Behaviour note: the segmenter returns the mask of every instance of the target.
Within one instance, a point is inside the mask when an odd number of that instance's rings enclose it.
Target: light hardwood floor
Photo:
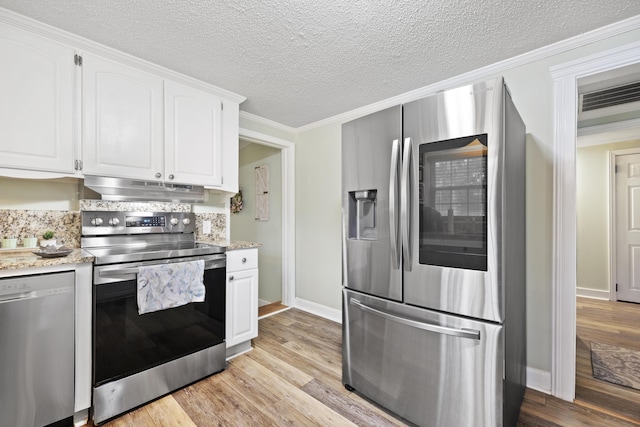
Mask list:
[[[259,320],[259,337],[254,340],[254,350],[231,360],[224,371],[200,381],[106,423],[107,427],[221,426],[405,426],[405,423],[357,395],[346,390],[341,383],[341,325],[293,308]],[[597,410],[585,404],[571,404],[532,390],[527,390],[518,426],[635,426],[635,424],[606,411]]]
[[[576,400],[588,404],[605,408],[623,415],[640,423],[640,391],[593,378],[590,356],[590,345],[591,341],[633,349],[640,350],[640,304],[607,301],[587,298],[577,298],[577,307],[576,330],[577,335],[576,350]]]
[[[288,309],[289,307],[283,304],[279,301],[258,307],[258,317],[260,318]]]

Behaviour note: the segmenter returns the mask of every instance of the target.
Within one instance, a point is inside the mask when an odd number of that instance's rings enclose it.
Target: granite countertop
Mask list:
[[[85,251],[79,248],[75,249],[68,256],[53,258],[43,258],[32,253],[33,250],[37,250],[39,248],[21,248],[16,250],[4,250],[0,251],[0,270],[16,269],[34,267],[43,267],[69,264],[90,263],[94,261],[94,257]]]
[[[19,248],[14,250],[0,250],[0,270],[5,270],[36,267],[43,267],[70,264],[91,263],[94,261],[94,257],[80,248],[76,248],[73,252],[64,257],[52,258],[43,258],[31,252],[39,248]],[[212,243],[227,247],[227,251],[256,248],[261,247],[262,243],[242,241],[208,241],[205,243]]]
[[[199,242],[215,244],[217,245],[226,247],[226,250],[229,251],[235,250],[244,249],[258,248],[262,246],[262,243],[245,241],[231,241],[209,240],[199,240]]]
[[[226,247],[228,251],[241,249],[245,249],[258,248],[262,246],[262,243],[255,242],[241,241],[230,241],[226,246]]]

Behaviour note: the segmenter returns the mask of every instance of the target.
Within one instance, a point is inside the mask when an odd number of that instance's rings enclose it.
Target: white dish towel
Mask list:
[[[138,267],[137,286],[137,295],[138,311],[140,315],[145,313],[157,311],[180,306],[193,302],[201,302],[205,300],[204,271],[204,260],[146,266]]]

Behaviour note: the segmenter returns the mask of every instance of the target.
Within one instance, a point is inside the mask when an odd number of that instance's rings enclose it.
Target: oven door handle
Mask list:
[[[138,265],[133,267],[128,267],[108,269],[102,269],[98,271],[98,276],[102,278],[113,278],[118,276],[129,275],[136,275],[138,272]],[[226,265],[226,259],[215,259],[211,260],[205,260],[205,264],[204,269],[207,270],[225,267]],[[176,262],[167,262],[169,263],[164,263],[144,264],[147,265],[158,265],[171,264]],[[184,262],[183,260],[178,262]]]

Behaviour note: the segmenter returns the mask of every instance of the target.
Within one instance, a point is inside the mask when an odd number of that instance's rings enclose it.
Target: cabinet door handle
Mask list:
[[[169,180],[173,180],[174,178],[174,176],[175,175],[171,174],[168,176]]]
[[[246,263],[247,259],[246,258],[242,258],[242,263]]]
[[[229,279],[231,281],[235,280],[234,279],[234,276],[230,276]]]
[[[158,172],[158,173],[155,174],[156,179],[157,178],[161,178],[162,174]]]

